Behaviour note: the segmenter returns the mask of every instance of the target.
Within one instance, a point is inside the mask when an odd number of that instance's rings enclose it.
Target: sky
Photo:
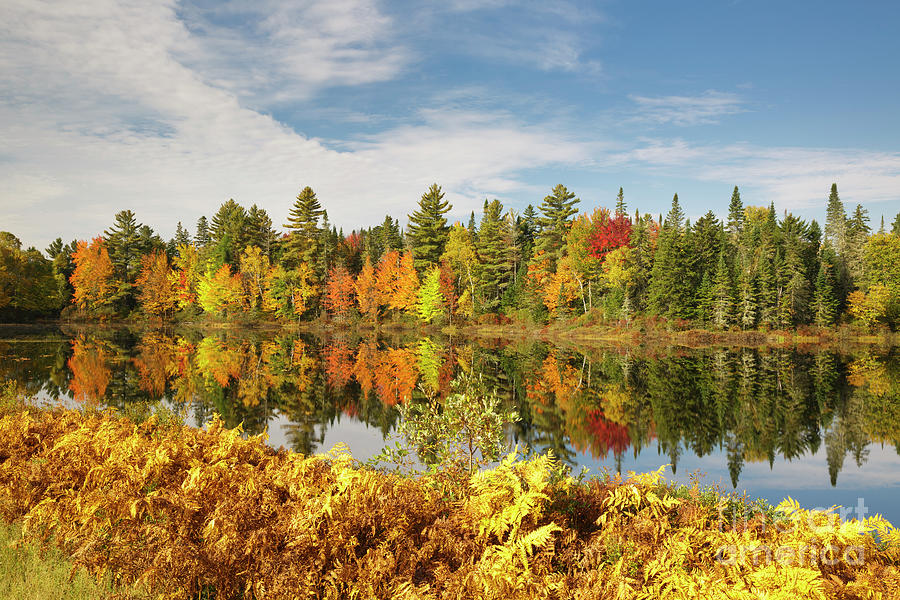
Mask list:
[[[0,229],[14,232],[25,244],[44,248],[54,237],[88,239],[109,227],[117,210],[129,209],[167,239],[181,220],[191,231],[199,216],[210,216],[228,199],[266,209],[278,227],[301,189],[311,185],[335,225],[345,230],[379,224],[387,213],[404,223],[429,185],[439,183],[454,207],[449,217],[462,220],[494,197],[516,211],[538,203],[562,182],[581,199],[581,210],[613,205],[620,185],[630,209],[665,214],[675,192],[693,220],[710,210],[724,216],[733,187],[739,185],[745,204],[764,205],[821,221],[832,181],[849,211],[862,203],[877,230],[882,214],[888,226],[900,210],[900,35],[900,2],[764,1],[760,0],[657,1],[355,0],[301,1],[3,0],[0,4]]]

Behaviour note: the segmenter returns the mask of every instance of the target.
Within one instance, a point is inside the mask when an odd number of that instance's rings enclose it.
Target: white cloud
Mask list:
[[[831,182],[837,182],[845,205],[900,201],[900,153],[850,149],[784,147],[765,147],[747,144],[713,145],[692,144],[682,140],[645,140],[643,144],[627,154],[626,160],[643,165],[656,174],[688,177],[703,181],[716,181],[756,190],[765,204],[773,200],[779,209],[804,209],[825,207]]]
[[[229,196],[246,205],[256,203],[268,210],[276,223],[281,223],[301,186],[312,185],[334,221],[347,228],[378,222],[387,211],[402,220],[429,183],[440,182],[461,213],[477,207],[486,195],[500,195],[525,187],[516,174],[528,168],[586,160],[592,149],[549,126],[525,126],[504,113],[422,111],[418,124],[399,127],[335,149],[318,140],[307,138],[241,103],[241,91],[225,86],[203,69],[206,60],[187,61],[184,56],[199,43],[178,15],[174,2],[158,4],[102,1],[62,4],[32,0],[8,0],[0,8],[0,135],[6,155],[0,158],[0,220],[27,242],[44,246],[52,237],[91,237],[110,225],[114,212],[128,208],[165,235],[172,233],[176,219],[191,225],[201,213],[209,215]],[[334,34],[352,27],[343,17],[324,29]],[[352,82],[342,64],[331,64],[337,81]],[[331,81],[326,73],[318,73],[308,81]]]
[[[676,96],[650,97],[634,95],[628,97],[637,104],[637,115],[634,120],[661,124],[672,124],[678,126],[686,126],[717,123],[722,117],[745,112],[744,103],[738,95],[713,90],[709,90],[698,96]]]

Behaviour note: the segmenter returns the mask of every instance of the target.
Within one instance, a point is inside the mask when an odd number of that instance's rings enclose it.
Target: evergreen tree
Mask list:
[[[730,202],[729,208],[727,228],[732,240],[736,242],[743,231],[745,217],[744,210],[738,186],[735,186],[733,192]]]
[[[134,282],[140,270],[140,264],[141,256],[140,252],[141,242],[140,229],[142,225],[137,223],[134,213],[130,210],[124,210],[116,213],[113,226],[104,231],[103,237],[113,266],[115,278],[129,284]]]
[[[748,270],[742,270],[740,280],[740,302],[738,308],[738,313],[740,324],[744,329],[750,329],[756,326],[759,315],[759,308],[758,285],[755,276]]]
[[[432,184],[419,201],[419,209],[410,215],[407,235],[414,258],[415,266],[418,271],[423,271],[428,267],[437,265],[444,250],[449,234],[449,227],[444,215],[452,209],[450,203],[443,200],[444,194],[438,184]]]
[[[296,267],[304,263],[314,269],[319,250],[320,234],[319,221],[323,211],[314,191],[308,185],[299,193],[293,206],[289,212],[288,221],[284,226],[290,232],[284,246],[283,260],[288,267]]]
[[[848,220],[846,230],[846,252],[845,261],[851,282],[854,287],[866,287],[864,279],[865,275],[864,249],[870,233],[868,211],[858,204],[852,217]]]
[[[175,236],[173,237],[173,241],[175,248],[181,245],[191,245],[191,240],[189,232],[183,227],[181,221],[177,221]]]
[[[524,260],[530,259],[535,240],[535,237],[538,230],[537,215],[533,206],[530,203],[523,212],[521,216],[517,221],[517,233],[516,242]]]
[[[892,234],[896,235],[900,235],[900,213],[899,211],[892,224],[892,228],[891,230]]]
[[[497,311],[502,296],[509,285],[513,273],[512,248],[510,244],[512,235],[510,223],[503,215],[503,205],[496,199],[489,203],[485,200],[484,211],[475,245],[480,260],[476,272],[477,288],[482,307],[488,312]]]
[[[627,216],[627,207],[626,203],[624,199],[624,192],[622,187],[620,187],[617,197],[616,202],[614,215],[617,217],[623,217]]]
[[[467,228],[471,236],[473,241],[477,238],[477,230],[476,219],[474,210],[471,211],[469,220]]]
[[[260,208],[254,203],[247,212],[247,222],[246,226],[248,238],[248,244],[259,247],[271,262],[273,258],[275,248],[278,238],[278,233],[273,228],[273,223],[266,210]]]
[[[201,216],[198,220],[196,226],[195,243],[199,250],[208,246],[210,242],[210,237],[208,221],[205,216]]]
[[[649,282],[648,295],[649,308],[658,315],[674,318],[687,318],[691,316],[692,292],[686,257],[684,214],[680,206],[677,194],[674,195],[670,211],[667,215],[659,235],[657,248]]]
[[[222,204],[211,220],[210,233],[210,245],[215,267],[225,263],[236,266],[247,242],[247,233],[246,229],[247,215],[246,210],[231,198]]]
[[[834,323],[837,315],[838,303],[835,291],[835,279],[833,275],[833,253],[827,245],[822,248],[819,268],[815,283],[813,308],[815,323],[822,327],[830,326]]]
[[[724,250],[719,255],[715,278],[713,283],[712,296],[712,304],[710,320],[714,326],[720,329],[725,329],[733,322],[734,306],[734,293],[730,270],[726,262]]]
[[[843,204],[839,197],[836,183],[833,183],[831,189],[828,201],[826,215],[825,238],[831,245],[839,257],[843,256],[845,249],[847,220]]]
[[[578,211],[574,206],[581,201],[573,193],[568,191],[564,185],[560,184],[553,189],[552,194],[545,197],[539,207],[543,216],[538,219],[539,232],[536,239],[535,254],[543,252],[550,261],[550,268],[554,271],[557,262],[562,256],[564,252],[566,233],[571,219]]]

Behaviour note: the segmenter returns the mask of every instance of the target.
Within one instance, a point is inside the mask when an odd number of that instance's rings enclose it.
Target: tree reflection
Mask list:
[[[27,342],[0,342],[0,377],[15,379],[27,389],[55,395],[71,394],[78,402],[119,407],[136,400],[163,400],[187,410],[201,424],[217,412],[231,428],[240,424],[248,434],[264,431],[276,416],[290,423],[285,432],[291,448],[306,453],[320,451],[326,432],[348,418],[388,434],[396,425],[399,404],[445,398],[454,380],[462,376],[499,396],[504,410],[514,409],[522,418],[508,428],[509,439],[539,451],[551,450],[562,459],[574,464],[582,454],[620,464],[629,451],[636,456],[652,444],[676,469],[683,454],[721,455],[735,487],[747,463],[797,459],[817,452],[823,444],[830,480],[835,485],[847,459],[864,465],[871,442],[900,447],[900,362],[892,351],[867,351],[848,357],[828,351],[805,353],[790,349],[719,348],[695,351],[656,348],[653,355],[635,348],[595,350],[585,353],[534,343],[514,345],[453,344],[438,337],[415,339],[318,339],[294,333],[225,332],[203,335],[195,331],[151,331],[139,335],[128,331],[79,329],[72,337],[50,336]]]

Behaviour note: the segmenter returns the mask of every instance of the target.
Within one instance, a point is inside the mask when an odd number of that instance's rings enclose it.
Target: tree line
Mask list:
[[[163,319],[193,318],[203,314],[226,319],[302,321],[323,318],[341,321],[417,320],[438,323],[505,318],[541,322],[578,317],[583,323],[631,321],[642,316],[697,323],[713,329],[788,328],[811,324],[825,327],[854,318],[866,325],[895,325],[900,317],[900,213],[890,228],[871,229],[867,212],[859,204],[849,216],[833,183],[829,196],[825,226],[767,207],[745,206],[735,186],[724,222],[710,211],[693,223],[686,219],[676,193],[666,216],[628,211],[621,187],[613,208],[599,207],[590,212],[578,212],[579,197],[560,184],[537,205],[518,213],[496,200],[485,200],[480,220],[473,211],[467,223],[450,224],[445,215],[453,209],[436,183],[422,195],[405,228],[389,214],[381,224],[346,233],[331,224],[313,189],[305,187],[297,197],[280,232],[264,209],[227,200],[210,219],[199,217],[192,235],[179,221],[173,239],[165,241],[128,209],[115,214],[113,225],[90,241],[54,241],[43,253],[33,248],[22,250],[20,240],[8,232],[0,232],[0,315],[7,320],[59,314],[108,318],[139,315]]]

